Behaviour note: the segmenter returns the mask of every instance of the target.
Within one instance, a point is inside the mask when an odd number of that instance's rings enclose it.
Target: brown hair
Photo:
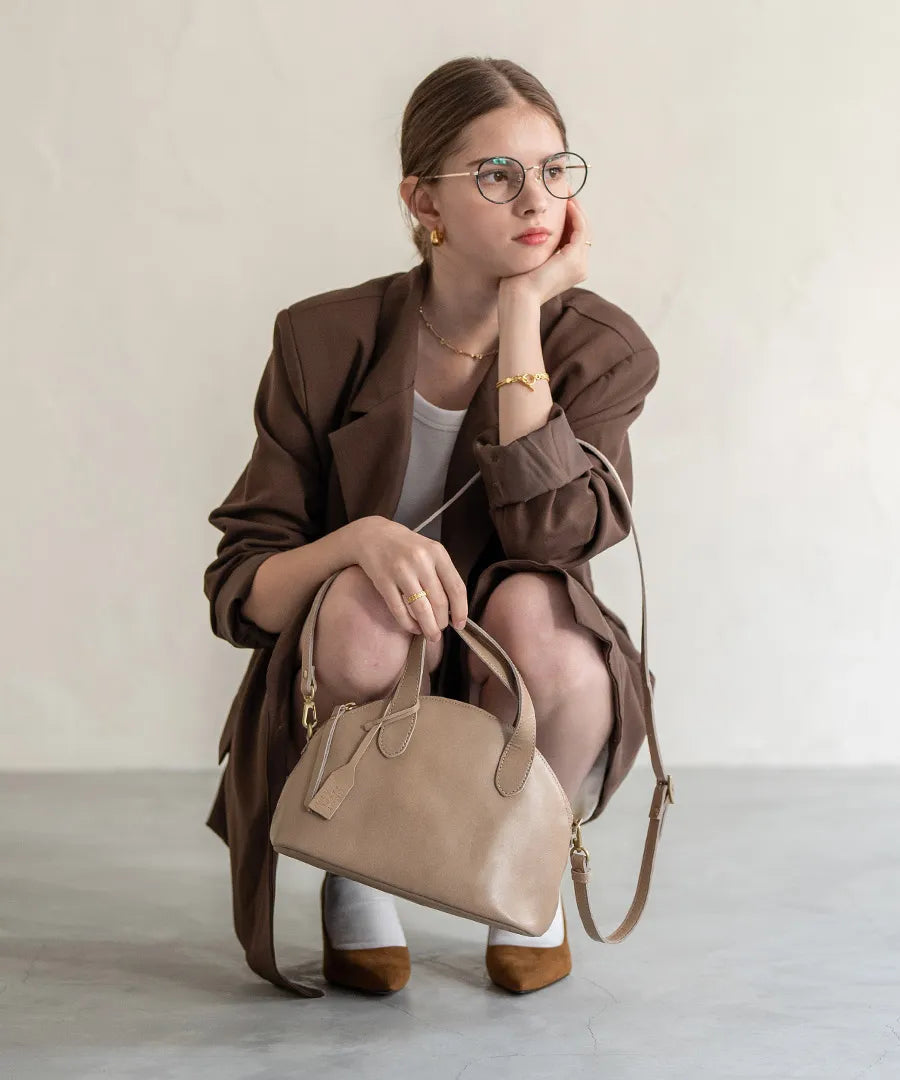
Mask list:
[[[403,113],[400,147],[402,175],[428,176],[443,171],[443,162],[459,148],[464,129],[473,120],[497,108],[526,103],[544,112],[557,126],[563,141],[563,148],[568,149],[565,125],[555,101],[536,77],[511,60],[483,57],[460,57],[446,62],[427,75],[415,88]],[[432,250],[429,233],[415,218],[401,198],[401,212],[407,220],[413,241],[423,260],[431,264]],[[435,184],[441,181],[421,180],[416,184]]]

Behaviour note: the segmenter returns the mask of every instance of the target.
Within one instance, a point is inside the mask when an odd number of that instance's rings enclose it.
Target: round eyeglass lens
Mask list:
[[[544,182],[551,194],[559,198],[570,198],[579,192],[586,181],[587,169],[586,161],[577,154],[570,152],[564,152],[553,157],[545,163],[543,171]]]
[[[490,201],[501,203],[509,201],[517,195],[523,184],[524,175],[520,164],[512,159],[501,157],[496,157],[484,162],[479,168],[476,179],[480,192]]]

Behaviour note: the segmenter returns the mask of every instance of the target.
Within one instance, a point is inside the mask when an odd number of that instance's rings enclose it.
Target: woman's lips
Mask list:
[[[551,233],[532,233],[515,238],[517,242],[532,245],[538,245],[550,239]]]

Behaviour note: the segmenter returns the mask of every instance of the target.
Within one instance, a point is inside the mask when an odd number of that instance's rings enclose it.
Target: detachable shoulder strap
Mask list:
[[[662,832],[667,806],[675,801],[671,775],[665,772],[655,726],[654,699],[650,675],[647,641],[647,609],[645,579],[640,548],[629,499],[618,473],[607,457],[589,442],[578,438],[579,445],[597,456],[614,481],[626,510],[637,553],[640,573],[642,605],[641,630],[641,664],[645,702],[644,714],[648,746],[656,781],[652,798],[641,866],[634,897],[627,913],[619,927],[607,936],[600,934],[591,913],[587,888],[590,877],[589,852],[582,846],[580,822],[575,828],[570,856],[572,876],[578,908],[586,933],[595,940],[606,943],[619,943],[634,929],[643,911],[648,896],[658,840]]]
[[[627,514],[637,553],[640,574],[642,605],[641,638],[641,666],[645,701],[644,714],[649,751],[656,779],[649,814],[649,822],[635,895],[625,918],[617,929],[605,936],[600,933],[592,916],[587,887],[590,879],[589,852],[582,845],[580,822],[574,828],[570,853],[571,871],[578,908],[585,930],[592,939],[605,943],[619,943],[633,930],[643,911],[648,897],[657,845],[663,827],[667,806],[674,802],[672,777],[665,772],[656,731],[653,692],[650,676],[647,642],[647,609],[645,579],[640,548],[629,499],[620,477],[609,459],[597,448],[587,441],[579,438],[579,444],[598,458],[616,485]],[[479,470],[454,495],[412,531],[418,532],[457,499],[481,475]]]

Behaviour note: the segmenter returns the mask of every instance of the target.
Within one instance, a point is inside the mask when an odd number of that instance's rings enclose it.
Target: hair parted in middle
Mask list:
[[[569,150],[565,125],[553,97],[535,76],[511,60],[488,57],[459,57],[446,62],[427,75],[415,88],[404,110],[401,129],[400,152],[402,176],[428,176],[442,172],[444,161],[459,149],[464,131],[470,122],[496,109],[525,103],[543,112],[557,125],[564,149]],[[429,230],[419,223],[401,198],[401,211],[407,220],[413,241],[422,259],[430,264],[432,256],[432,243]],[[435,184],[441,181],[420,180],[418,184]]]

